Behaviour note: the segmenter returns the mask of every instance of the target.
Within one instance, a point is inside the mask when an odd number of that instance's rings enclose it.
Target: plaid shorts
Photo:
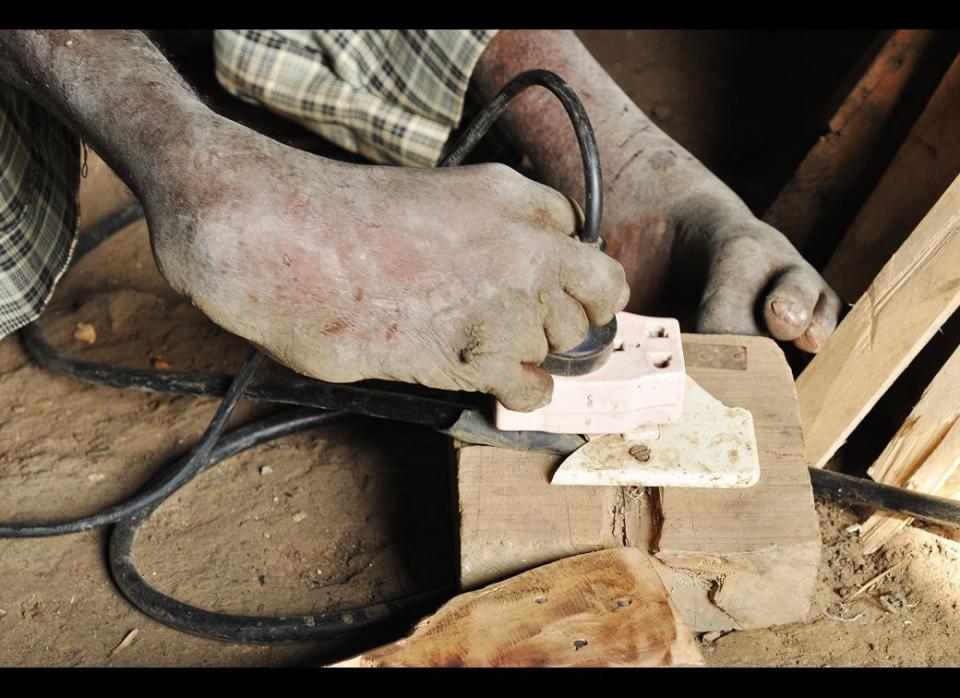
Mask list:
[[[78,138],[42,107],[13,89],[1,88],[0,93],[0,338],[38,318],[69,261],[79,212],[77,198],[80,169],[80,147]]]
[[[217,30],[214,35],[216,74],[221,85],[238,98],[263,106],[297,122],[347,150],[381,163],[411,166],[435,166],[440,159],[445,144],[460,120],[471,72],[495,32],[487,30]]]
[[[214,35],[217,80],[232,94],[296,121],[338,145],[378,163],[412,166],[435,166],[446,143],[462,117],[469,80],[478,59],[495,32],[487,30],[283,30],[219,30]],[[79,209],[77,197],[80,169],[80,140],[47,111],[17,91],[0,85],[0,338],[38,318],[69,261],[74,244]]]

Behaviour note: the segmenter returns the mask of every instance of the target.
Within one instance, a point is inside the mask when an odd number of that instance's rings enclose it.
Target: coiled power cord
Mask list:
[[[254,384],[254,375],[263,356],[254,349],[225,389],[223,376],[124,368],[72,359],[57,352],[44,338],[39,320],[21,331],[28,350],[42,365],[79,379],[119,387],[199,395],[226,394],[203,436],[188,455],[159,473],[131,498],[91,515],[60,522],[17,523],[0,524],[0,539],[58,536],[113,524],[109,542],[109,567],[119,589],[132,604],[155,620],[189,633],[228,641],[251,643],[284,643],[304,641],[336,641],[360,632],[382,622],[404,616],[449,597],[455,589],[441,588],[361,608],[300,616],[259,617],[221,613],[200,609],[161,593],[146,582],[133,563],[133,548],[139,526],[170,496],[202,472],[239,453],[270,440],[344,419],[349,412],[324,409],[294,409],[250,424],[224,435],[224,430],[241,397],[297,404],[299,400],[276,386]],[[461,163],[515,96],[531,86],[544,86],[554,94],[571,117],[582,157],[585,179],[584,225],[579,238],[587,244],[600,244],[599,229],[602,207],[602,186],[598,147],[585,110],[577,95],[558,75],[545,70],[530,70],[517,76],[476,116],[439,166],[454,166]],[[75,255],[75,262],[104,239],[144,215],[138,204],[123,211],[82,238]],[[565,365],[574,365],[583,356],[605,351],[603,344],[615,334],[606,326],[598,339],[590,336],[565,359],[563,353],[550,356]],[[349,390],[325,384],[335,403],[350,406]],[[434,414],[424,416],[424,421],[441,420],[452,407],[439,402]],[[386,416],[392,411],[382,406],[381,411]],[[323,382],[303,381],[318,386]]]

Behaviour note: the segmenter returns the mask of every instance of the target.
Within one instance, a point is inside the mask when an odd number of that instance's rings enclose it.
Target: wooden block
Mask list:
[[[960,55],[952,64],[881,179],[852,223],[823,271],[824,276],[844,300],[854,301],[866,290],[875,276],[960,172],[960,74]]]
[[[694,638],[680,620],[646,554],[634,549],[624,548],[569,557],[535,569],[479,590],[457,596],[418,624],[409,637],[334,666],[347,667],[628,667],[694,665],[704,664]]]
[[[827,130],[810,151],[764,216],[764,220],[783,232],[797,248],[803,250],[811,236],[818,231],[836,207],[843,203],[860,182],[870,164],[874,149],[883,136],[895,110],[901,101],[932,43],[937,32],[911,29],[894,31],[847,94],[828,123]]]
[[[657,556],[654,564],[685,623],[695,632],[760,627],[801,619],[807,613],[816,577],[820,540],[809,477],[803,461],[803,447],[792,374],[778,345],[768,338],[721,335],[683,335],[686,371],[705,389],[727,405],[746,408],[753,414],[761,469],[760,482],[752,488],[737,490],[551,486],[549,480],[561,457],[476,446],[461,447],[457,457],[457,480],[460,511],[461,585],[466,588],[476,587],[562,557],[604,548],[632,545]]]
[[[617,546],[622,539],[624,525],[617,512],[622,509],[624,496],[619,487],[572,487],[550,486],[550,478],[561,459],[547,454],[515,451],[484,446],[465,446],[457,452],[457,475],[460,516],[460,582],[463,589],[471,589],[565,557]]]
[[[815,585],[820,552],[820,533],[809,477],[803,458],[803,442],[792,373],[777,343],[765,338],[696,335],[700,343],[741,343],[747,358],[747,369],[740,373],[719,367],[696,366],[696,350],[684,348],[689,372],[700,385],[724,403],[748,409],[753,414],[762,476],[756,487],[740,490],[663,489],[660,499],[660,530],[656,556],[675,572],[665,582],[686,623],[697,630],[708,624],[725,626],[716,629],[764,627],[801,620],[808,612]],[[696,577],[694,585],[688,580],[676,581],[680,575]],[[723,620],[716,615],[717,608],[727,616]],[[709,582],[710,587],[705,594],[702,587]]]
[[[960,348],[958,348],[933,379],[908,417],[868,471],[869,475],[876,481],[939,496],[952,496],[957,488],[951,485],[949,494],[942,491],[947,488],[960,466],[960,372]],[[912,521],[911,517],[876,512],[865,521],[860,532],[861,543],[868,554],[878,550],[901,529]]]
[[[797,380],[797,390],[804,433],[807,463],[812,467],[823,467],[890,385],[960,304],[960,178],[957,178],[879,273],[870,286]]]

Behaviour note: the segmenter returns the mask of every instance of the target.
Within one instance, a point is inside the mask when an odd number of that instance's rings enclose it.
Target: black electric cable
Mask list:
[[[273,617],[235,615],[209,611],[182,602],[158,591],[146,582],[133,563],[133,544],[139,527],[159,504],[158,502],[117,523],[111,534],[108,557],[112,576],[123,594],[136,606],[148,615],[168,625],[189,633],[223,640],[254,643],[282,643],[323,639],[339,639],[356,633],[388,619],[404,616],[450,596],[455,590],[450,586],[360,608],[333,612]],[[238,429],[218,439],[196,475],[247,449],[283,436],[343,420],[347,415],[310,409],[293,409],[270,417]],[[239,393],[235,392],[232,398],[225,399],[223,405],[230,403],[226,412],[232,411]],[[241,381],[234,386],[242,387]]]
[[[223,430],[239,399],[250,396],[250,386],[262,355],[253,350],[227,388],[225,397],[200,441],[186,457],[158,475],[130,499],[95,514],[64,522],[0,524],[0,537],[37,537],[67,534],[114,523],[109,544],[109,564],[115,581],[126,598],[143,612],[161,622],[187,632],[228,641],[270,643],[341,638],[449,595],[451,589],[439,589],[358,609],[293,617],[257,617],[218,613],[196,608],[159,592],[146,582],[134,566],[132,550],[138,528],[158,505],[202,471],[247,448],[278,436],[343,418],[342,412],[295,413],[278,415],[223,436]],[[509,101],[523,90],[538,83],[555,93],[573,122],[584,165],[585,181],[585,225],[579,236],[585,242],[598,244],[602,199],[599,154],[586,112],[575,93],[555,74],[542,70],[524,72],[505,86],[501,92],[474,120],[440,166],[457,165],[483,136]],[[45,341],[38,321],[21,333],[32,355],[44,365],[82,379],[113,386],[195,394],[221,394],[224,376],[124,369],[64,357]],[[92,230],[75,260],[120,228],[136,219],[143,209],[129,207],[108,223]],[[298,403],[301,396],[288,395],[276,396],[275,401]]]
[[[440,166],[459,165],[489,130],[512,99],[531,86],[541,86],[551,91],[564,107],[573,125],[581,155],[585,181],[584,225],[578,236],[583,242],[593,244],[600,242],[599,232],[602,213],[602,177],[598,146],[587,114],[580,99],[565,81],[553,72],[541,69],[536,69],[522,72],[504,86],[500,91],[474,118],[445,157],[440,161]]]
[[[819,495],[836,500],[914,517],[949,528],[960,529],[960,505],[955,501],[877,482],[868,478],[858,477],[819,468],[809,468],[813,489]]]
[[[335,384],[298,377],[258,381],[251,373],[243,383],[242,393],[245,398],[337,409],[442,428],[451,426],[464,410],[481,407],[477,397],[468,394],[410,388],[409,394],[378,388],[378,381],[367,381],[363,386]],[[486,133],[511,99],[527,88],[536,85],[544,86],[556,95],[573,122],[584,165],[586,222],[581,237],[586,241],[597,241],[602,207],[601,174],[596,140],[583,105],[573,90],[556,74],[543,70],[531,70],[516,76],[472,121],[440,166],[454,166],[460,163]],[[29,352],[41,365],[77,379],[114,387],[197,395],[223,395],[234,378],[222,374],[126,368],[68,357],[57,351],[44,337],[41,324],[38,320],[22,330],[21,335]],[[168,484],[158,491],[143,491],[131,499],[94,514],[67,521],[22,524],[14,523],[0,524],[0,537],[38,537],[68,534],[114,523],[174,491],[188,480],[170,475],[174,487]],[[108,237],[143,215],[143,208],[136,202],[81,236],[74,257],[74,263]],[[591,337],[596,336],[609,348],[615,328],[614,321],[603,328],[591,328]],[[564,354],[552,354],[545,363],[571,355],[584,366],[589,365],[590,357],[581,357],[582,345]]]
[[[159,504],[202,470],[207,463],[208,456],[218,441],[246,386],[260,362],[262,355],[253,349],[243,364],[202,437],[187,457],[168,470],[163,471],[136,494],[120,504],[109,507],[95,514],[66,522],[22,524],[0,524],[0,538],[12,538],[48,537],[84,531],[101,526],[118,522],[144,509]]]

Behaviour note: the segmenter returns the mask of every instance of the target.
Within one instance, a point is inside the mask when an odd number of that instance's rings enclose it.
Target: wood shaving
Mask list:
[[[139,635],[139,630],[135,627],[133,630],[129,631],[115,648],[111,651],[109,656],[112,657],[135,643]]]
[[[74,340],[90,345],[94,344],[97,339],[97,334],[95,328],[92,324],[82,322],[77,324],[72,336]]]
[[[826,617],[830,619],[835,621],[848,623],[851,622],[855,622],[861,618],[864,614],[864,611],[858,614],[852,618],[845,618],[838,616],[831,615],[827,610],[821,609],[822,614]]]
[[[852,600],[867,590],[874,586],[885,577],[903,565],[902,561],[887,569],[869,580],[850,596],[848,600]]]

